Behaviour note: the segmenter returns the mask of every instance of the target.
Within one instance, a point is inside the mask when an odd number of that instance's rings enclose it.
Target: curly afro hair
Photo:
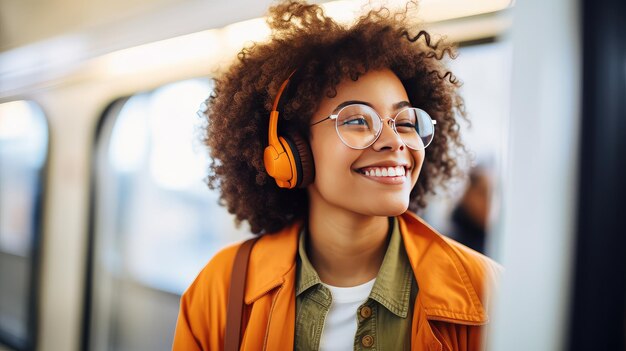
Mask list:
[[[266,172],[263,161],[263,153],[268,141],[269,110],[280,86],[293,70],[297,69],[298,79],[291,82],[288,92],[281,99],[279,134],[297,133],[308,140],[310,120],[324,94],[333,98],[338,83],[345,78],[355,80],[367,71],[388,68],[399,77],[408,94],[411,104],[427,111],[438,123],[434,139],[428,147],[417,185],[412,189],[409,210],[416,211],[426,206],[425,195],[434,192],[435,187],[458,174],[456,157],[459,150],[465,150],[460,138],[457,116],[466,118],[462,98],[456,93],[460,84],[444,64],[444,56],[455,58],[455,48],[441,41],[433,42],[425,30],[414,30],[407,19],[408,7],[396,14],[384,7],[370,11],[350,25],[339,24],[325,14],[320,6],[293,1],[280,3],[270,8],[267,21],[272,31],[271,41],[254,44],[241,50],[235,63],[215,78],[215,88],[207,100],[206,123],[202,133],[211,158],[207,182],[211,189],[221,189],[220,203],[236,216],[237,225],[248,220],[253,234],[268,233],[280,230],[295,220],[305,218],[308,211],[308,198],[306,189],[281,189]]]

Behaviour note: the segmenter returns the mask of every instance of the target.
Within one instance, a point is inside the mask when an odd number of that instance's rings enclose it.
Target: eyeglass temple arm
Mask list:
[[[324,121],[329,119],[333,119],[337,118],[337,116],[335,113],[334,115],[330,115],[323,119],[319,121],[312,124],[310,125],[312,126],[316,125]]]

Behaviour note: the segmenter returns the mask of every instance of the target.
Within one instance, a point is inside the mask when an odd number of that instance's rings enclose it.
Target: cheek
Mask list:
[[[412,176],[411,174],[412,187],[414,187],[417,182],[422,167],[425,159],[425,151],[423,150],[417,151],[411,150],[411,156],[414,162]]]
[[[325,193],[331,193],[347,189],[354,176],[351,168],[359,157],[362,151],[350,149],[341,142],[333,129],[331,133],[325,133],[321,131],[311,135],[310,143],[314,161],[316,174],[314,183],[320,192]]]
[[[338,138],[334,129],[327,126],[318,126],[320,127],[311,132],[310,144],[315,164],[316,172],[322,172],[327,168],[335,164],[341,163],[340,159],[343,153],[345,147]]]
[[[316,179],[320,176],[320,179],[329,178],[335,178],[341,174],[351,172],[352,163],[359,157],[355,154],[355,150],[350,149],[334,137],[329,138],[320,138],[312,142],[311,147],[315,165]]]

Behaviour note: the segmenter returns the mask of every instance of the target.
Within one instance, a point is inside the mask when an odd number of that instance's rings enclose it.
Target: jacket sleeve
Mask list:
[[[190,325],[189,310],[189,300],[187,295],[183,294],[181,298],[179,314],[177,320],[172,349],[174,351],[181,351],[185,350],[194,351],[200,351],[201,347],[199,343],[196,339],[193,333]]]
[[[230,277],[235,254],[239,244],[224,249],[216,254],[203,269],[181,297],[180,308],[174,336],[172,351],[215,351],[223,349],[223,342],[226,318],[228,288],[230,284]]]
[[[432,329],[437,338],[442,344],[442,351],[482,351],[486,350],[485,329],[488,326],[476,326],[456,324],[438,321],[432,321],[431,324]]]

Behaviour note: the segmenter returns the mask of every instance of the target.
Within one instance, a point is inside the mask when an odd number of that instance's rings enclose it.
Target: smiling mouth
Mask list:
[[[410,170],[410,168],[403,166],[396,166],[394,167],[367,167],[361,168],[356,170],[356,172],[369,177],[386,177],[390,178],[399,177],[404,177]]]

